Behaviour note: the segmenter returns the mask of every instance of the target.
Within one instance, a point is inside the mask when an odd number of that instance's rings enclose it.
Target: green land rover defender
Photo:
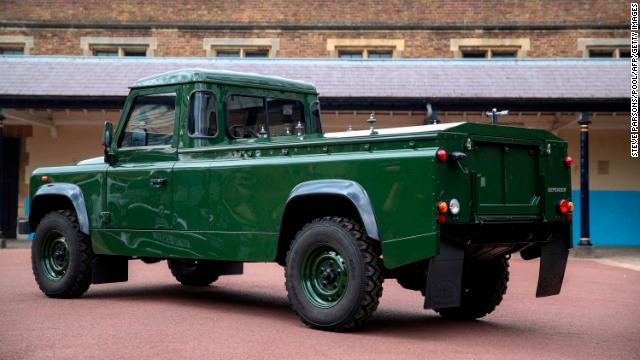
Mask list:
[[[104,124],[104,155],[70,166],[39,168],[30,177],[30,216],[18,224],[22,233],[36,232],[32,246],[32,268],[39,287],[47,296],[62,298],[80,297],[93,284],[127,281],[128,261],[138,259],[148,263],[166,260],[171,273],[185,286],[207,286],[223,275],[242,274],[244,262],[276,262],[284,267],[289,302],[305,324],[318,329],[345,331],[359,328],[377,309],[384,279],[396,279],[402,287],[422,292],[425,306],[450,319],[477,319],[493,311],[507,290],[509,256],[518,251],[524,259],[541,258],[537,297],[559,294],[571,243],[570,159],[567,155],[567,143],[546,131],[485,124],[451,123],[376,130],[374,116],[369,119],[371,130],[322,133],[317,89],[307,83],[260,75],[195,69],[175,71],[140,80],[132,86],[118,125]]]

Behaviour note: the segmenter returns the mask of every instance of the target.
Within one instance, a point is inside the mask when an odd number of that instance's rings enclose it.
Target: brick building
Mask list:
[[[589,112],[592,122],[592,149],[593,235],[595,244],[640,245],[629,224],[612,236],[607,229],[610,220],[619,215],[638,214],[640,166],[628,155],[629,87],[629,3],[625,1],[396,1],[291,1],[279,0],[224,2],[197,0],[170,2],[157,0],[133,1],[52,0],[48,1],[0,1],[0,70],[5,73],[5,81],[0,80],[0,103],[6,117],[5,136],[12,138],[10,168],[3,176],[17,197],[5,197],[3,225],[12,227],[11,208],[23,215],[28,175],[37,166],[74,162],[100,153],[101,123],[106,119],[116,123],[127,88],[133,79],[149,75],[154,71],[196,66],[240,70],[300,78],[318,84],[322,96],[324,129],[330,131],[363,126],[370,111],[375,110],[382,126],[416,125],[425,122],[425,105],[430,102],[438,112],[441,121],[488,121],[481,113],[494,106],[508,107],[513,113],[502,121],[513,125],[546,128],[569,140],[571,156],[578,159],[578,113]],[[613,212],[600,212],[598,205],[613,201],[621,205]],[[573,167],[574,189],[578,186],[579,166]],[[333,86],[332,82],[352,81],[349,87]],[[349,79],[360,68],[361,74]],[[98,76],[103,70],[108,76]]]

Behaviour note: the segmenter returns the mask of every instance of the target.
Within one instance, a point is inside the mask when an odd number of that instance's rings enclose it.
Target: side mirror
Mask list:
[[[102,144],[104,147],[104,162],[110,165],[112,158],[111,148],[113,136],[113,125],[109,122],[105,122],[104,126],[103,139]]]

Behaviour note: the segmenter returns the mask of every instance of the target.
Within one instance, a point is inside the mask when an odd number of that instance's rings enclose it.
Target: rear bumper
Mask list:
[[[29,220],[26,219],[22,219],[18,221],[18,234],[25,235],[30,234],[31,232],[31,230]]]

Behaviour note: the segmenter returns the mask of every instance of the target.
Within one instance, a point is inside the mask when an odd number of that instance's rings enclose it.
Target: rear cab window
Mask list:
[[[226,121],[225,125],[227,134],[231,140],[303,136],[306,132],[305,110],[303,102],[297,99],[231,94],[225,98]]]

